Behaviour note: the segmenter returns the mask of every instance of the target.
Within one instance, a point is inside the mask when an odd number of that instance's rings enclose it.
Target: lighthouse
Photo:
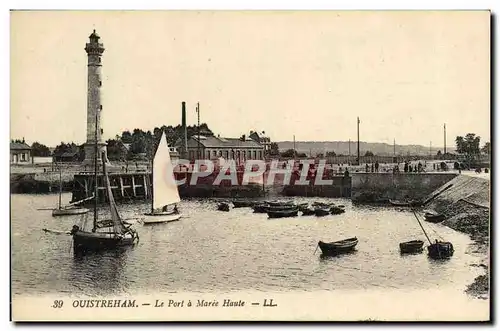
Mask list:
[[[100,37],[94,29],[93,32],[89,37],[89,41],[86,45],[85,49],[88,59],[88,64],[87,77],[88,81],[87,88],[87,136],[85,146],[84,144],[85,156],[84,165],[93,165],[96,156],[99,164],[102,163],[102,156],[104,155],[105,162],[109,164],[107,156],[106,143],[102,141],[103,130],[101,124],[101,115],[103,108],[101,97],[102,81],[102,55],[105,49],[102,43],[99,42]],[[95,155],[95,144],[97,144],[98,155]]]

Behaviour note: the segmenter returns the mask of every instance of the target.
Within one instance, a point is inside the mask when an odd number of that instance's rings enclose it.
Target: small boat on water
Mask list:
[[[255,203],[254,201],[244,200],[234,200],[232,201],[234,208],[254,207]]]
[[[322,207],[318,207],[314,209],[314,211],[315,215],[319,217],[328,215],[330,214],[330,210],[328,208]]]
[[[256,213],[266,213],[269,208],[269,205],[264,203],[265,204],[257,204],[252,207],[255,214]]]
[[[436,242],[431,244],[427,247],[428,252],[428,256],[434,259],[445,259],[449,258],[453,256],[454,250],[453,244],[450,242],[445,242],[436,240]]]
[[[302,203],[296,204],[299,209],[299,211],[302,211],[308,208],[309,208],[309,203],[305,202],[307,203]]]
[[[144,215],[149,216],[143,219],[144,224],[170,222],[179,220],[181,215],[177,208],[177,203],[181,201],[173,172],[173,168],[171,160],[165,132],[163,130],[152,163],[152,188],[151,211]],[[173,205],[173,209],[169,210],[168,207]]]
[[[230,211],[230,207],[228,203],[226,203],[222,202],[217,205],[217,210],[221,211],[225,211],[226,212]]]
[[[319,202],[316,201],[312,203],[312,206],[315,207],[330,207],[335,205],[333,203],[329,203]]]
[[[329,211],[332,215],[336,215],[340,214],[345,213],[345,209],[343,207],[337,206],[332,206]]]
[[[268,209],[267,213],[269,218],[277,218],[294,217],[298,215],[298,209],[295,205],[291,207],[287,208],[275,208],[277,209],[272,208]]]
[[[85,200],[89,200],[87,199],[86,199],[72,203],[66,206],[62,206],[62,165],[59,165],[59,196],[58,207],[52,210],[52,216],[78,215],[85,214],[89,212],[89,209],[81,207],[76,206],[76,204],[83,202]]]
[[[445,220],[446,219],[445,215],[434,212],[426,212],[424,215],[424,220],[428,222],[435,223],[439,223]]]
[[[430,244],[427,246],[428,256],[434,259],[445,259],[449,258],[453,256],[454,250],[453,244],[450,242],[441,241],[435,240],[434,244],[431,241],[415,212],[413,209],[413,213],[419,224],[426,237]]]
[[[301,212],[302,212],[302,216],[306,216],[315,215],[315,209],[311,208],[305,208],[307,209],[302,209]]]
[[[422,240],[414,240],[405,242],[399,244],[401,254],[421,253],[423,251],[423,247],[424,243]]]
[[[103,152],[103,171],[105,182],[105,188],[107,193],[111,216],[111,220],[98,220],[97,209],[97,199],[94,199],[94,215],[93,226],[91,230],[86,230],[86,219],[81,226],[74,225],[69,233],[73,238],[73,250],[75,254],[84,253],[92,251],[110,250],[125,246],[131,246],[139,241],[138,233],[132,228],[130,224],[124,221],[119,214],[112,192],[109,178],[106,171],[105,156]],[[94,196],[97,196],[97,186],[96,184]],[[97,170],[95,175],[97,183]],[[96,154],[98,152],[96,147]]]
[[[335,255],[344,253],[352,251],[358,243],[358,241],[357,237],[352,237],[354,238],[350,238],[338,241],[327,243],[320,241],[319,240],[318,245],[324,255]]]

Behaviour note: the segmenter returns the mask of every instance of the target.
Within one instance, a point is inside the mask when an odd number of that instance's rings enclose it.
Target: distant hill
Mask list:
[[[333,151],[338,155],[348,155],[350,150],[351,155],[356,155],[357,151],[357,142],[353,141],[350,142],[350,147],[348,141],[296,141],[295,145],[298,153],[304,152],[308,155],[312,154],[314,156],[318,154]],[[360,142],[360,155],[364,155],[366,151],[370,151],[376,155],[380,155],[393,156],[394,148],[393,144],[381,143]],[[396,143],[395,150],[396,155],[408,155],[408,153],[412,155],[429,155],[429,146],[415,145],[397,145]],[[277,143],[281,152],[282,152],[288,149],[293,149],[293,141],[280,141],[275,143]],[[434,156],[439,151],[444,152],[443,147],[432,147],[431,152]],[[447,147],[447,152],[455,152],[454,148]]]

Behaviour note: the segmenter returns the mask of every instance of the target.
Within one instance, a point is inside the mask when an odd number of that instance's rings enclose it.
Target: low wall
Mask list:
[[[410,199],[423,199],[439,187],[456,177],[458,174],[450,173],[354,173],[352,174],[351,193],[352,201],[365,202],[371,202],[386,201],[390,199],[398,200],[407,198]]]

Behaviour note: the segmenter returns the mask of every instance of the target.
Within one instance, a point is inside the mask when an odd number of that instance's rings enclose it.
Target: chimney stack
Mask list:
[[[182,130],[183,134],[182,143],[182,150],[183,156],[182,156],[184,159],[187,158],[188,151],[187,146],[187,136],[186,117],[186,104],[183,100],[182,105]]]

